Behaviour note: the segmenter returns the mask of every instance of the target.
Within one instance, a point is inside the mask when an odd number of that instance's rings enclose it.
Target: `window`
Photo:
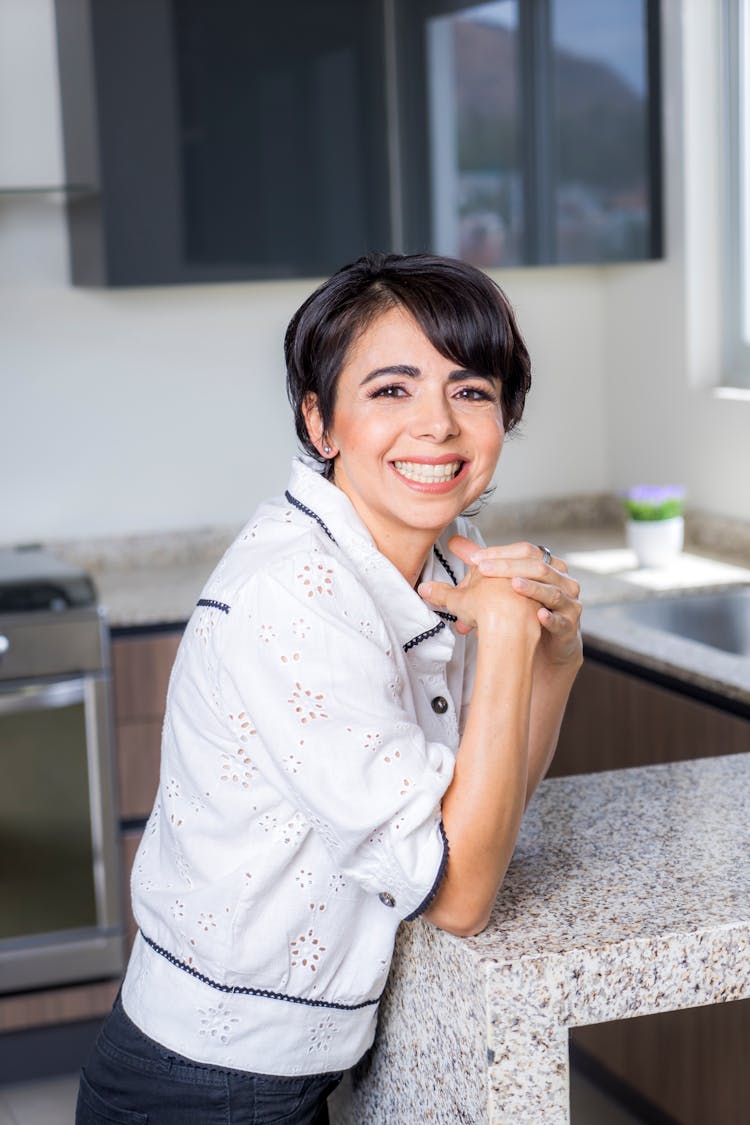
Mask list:
[[[405,118],[416,122],[406,140],[413,161],[404,180],[407,194],[416,183],[429,206],[407,208],[406,231],[414,240],[486,267],[532,264],[633,261],[661,255],[658,3],[644,0],[498,0],[478,4],[460,0],[405,0],[400,9],[411,66],[401,59],[405,102],[411,97],[415,107]],[[424,142],[428,182],[422,184],[416,154]],[[419,96],[427,101],[420,116]]]
[[[725,167],[726,176],[724,241],[726,266],[725,272],[726,286],[723,303],[725,350],[724,362],[725,382],[750,388],[750,199],[748,195],[750,186],[750,0],[724,0],[723,44],[725,57],[725,126],[726,130]]]

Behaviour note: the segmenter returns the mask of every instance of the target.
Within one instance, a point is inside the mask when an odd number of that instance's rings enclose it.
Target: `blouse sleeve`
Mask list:
[[[454,755],[446,745],[428,740],[402,698],[403,690],[387,630],[370,596],[354,574],[333,556],[313,551],[285,559],[251,579],[228,621],[222,675],[222,693],[240,701],[259,737],[254,756],[273,784],[305,817],[323,841],[339,870],[359,882],[367,891],[391,897],[401,918],[419,913],[436,889],[448,855],[439,804],[453,774]]]

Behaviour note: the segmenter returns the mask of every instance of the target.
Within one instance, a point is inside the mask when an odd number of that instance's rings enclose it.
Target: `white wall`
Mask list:
[[[32,187],[43,184],[62,184],[64,177],[63,150],[57,102],[57,75],[53,0],[0,0],[0,154],[0,187]]]
[[[0,297],[4,426],[0,452],[0,486],[6,494],[0,517],[0,542],[242,522],[262,496],[283,490],[295,442],[284,386],[282,340],[286,322],[312,286],[310,282],[187,287],[110,292],[72,289],[65,281],[61,212],[48,203],[44,226],[48,255],[38,246],[37,277],[3,285]],[[556,273],[523,271],[507,279],[535,361],[536,382],[523,430],[506,445],[498,495],[515,499],[605,488],[605,445],[601,422],[601,287],[593,271],[571,271],[564,285]],[[42,203],[10,216],[8,237],[0,242],[7,264],[10,234],[18,249],[17,274],[29,263],[20,249],[39,234]],[[574,397],[582,407],[571,410]]]
[[[261,497],[282,488],[295,442],[283,386],[281,342],[287,320],[314,283],[271,283],[114,291],[73,289],[68,283],[63,203],[52,198],[0,200],[0,434],[0,542],[241,523]],[[517,270],[498,275],[514,303],[534,360],[535,382],[522,432],[505,446],[496,501],[598,491],[647,479],[687,481],[694,503],[750,519],[750,501],[742,477],[749,414],[744,404],[711,401],[706,427],[699,419],[706,403],[690,387],[686,368],[684,254],[671,228],[669,261],[636,267]],[[681,178],[670,165],[670,204],[681,195]],[[31,0],[51,21],[53,0]],[[53,118],[60,121],[55,82],[46,97],[55,99]],[[54,54],[46,47],[45,65],[54,68]],[[677,0],[666,0],[673,24]],[[712,480],[720,483],[720,495],[712,496]],[[700,8],[713,0],[687,0]]]
[[[715,391],[722,378],[720,327],[721,307],[721,152],[719,19],[721,6],[713,0],[668,0],[662,5],[664,29],[664,120],[667,228],[667,258],[662,262],[608,271],[605,287],[605,408],[611,439],[608,464],[611,486],[619,489],[637,481],[678,482],[687,486],[690,506],[750,521],[750,394],[728,399]]]

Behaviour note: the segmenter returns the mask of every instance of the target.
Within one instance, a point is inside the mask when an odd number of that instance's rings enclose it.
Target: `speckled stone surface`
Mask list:
[[[562,1125],[569,1121],[568,1029],[574,1026],[750,997],[750,756],[739,755],[544,781],[527,812],[516,851],[487,930],[474,939],[458,939],[421,922],[402,926],[376,1044],[368,1060],[338,1095],[332,1119],[334,1125],[380,1125],[421,1121],[483,1125]]]
[[[182,625],[189,618],[206,581],[226,549],[239,531],[238,528],[207,528],[160,534],[90,540],[63,541],[44,544],[69,561],[85,569],[93,577],[100,601],[106,609],[112,627],[127,627],[171,624]]]

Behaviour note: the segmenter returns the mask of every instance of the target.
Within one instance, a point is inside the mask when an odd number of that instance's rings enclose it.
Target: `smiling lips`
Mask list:
[[[466,462],[461,460],[454,460],[441,463],[429,463],[397,460],[391,463],[398,474],[406,481],[421,485],[449,485],[458,476]]]

